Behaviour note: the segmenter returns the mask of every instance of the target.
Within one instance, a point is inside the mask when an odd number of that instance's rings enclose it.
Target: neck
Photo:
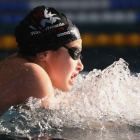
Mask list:
[[[29,62],[34,63],[42,67],[42,68],[46,67],[44,65],[44,62],[39,60],[37,57],[38,56],[30,56],[19,53],[18,54],[17,56],[23,59],[24,59]]]
[[[36,56],[32,56],[21,54],[23,53],[18,53],[17,57],[19,57],[28,61],[28,62],[37,63],[37,59]]]

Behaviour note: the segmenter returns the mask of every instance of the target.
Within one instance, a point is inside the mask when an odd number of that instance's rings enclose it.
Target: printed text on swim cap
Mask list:
[[[66,25],[64,23],[60,23],[52,26],[48,26],[48,27],[44,29],[49,30],[59,27]]]
[[[59,37],[64,36],[71,33],[69,32],[71,31],[66,31],[68,32],[64,32],[56,35]]]
[[[66,25],[64,23],[60,23],[58,24],[53,26],[49,26],[46,28],[45,29],[46,31],[49,30],[59,27]],[[33,31],[29,33],[31,33],[31,35],[41,34],[40,33],[42,32],[38,31]],[[37,30],[37,29],[31,26],[29,26],[31,29],[36,30]]]

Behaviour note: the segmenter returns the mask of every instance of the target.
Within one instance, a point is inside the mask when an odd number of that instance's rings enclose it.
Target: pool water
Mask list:
[[[47,135],[45,136],[40,136],[31,138],[23,137],[19,137],[4,135],[0,135],[0,140],[139,140],[140,138],[140,130],[139,128],[135,128],[123,127],[119,129],[114,130],[116,129],[111,130],[101,131],[85,129],[84,130],[76,128],[68,128],[64,129],[62,133],[56,134],[58,135],[57,137],[55,136],[48,137]]]
[[[12,136],[11,138],[18,139],[20,138],[25,139],[47,139],[47,137],[54,138],[66,139],[75,140],[139,140],[140,138],[140,84],[140,74],[138,73],[135,74],[130,72],[128,63],[121,59],[115,62],[110,66],[103,70],[103,71],[95,69],[86,75],[82,74],[75,79],[75,83],[76,83],[71,91],[65,93],[55,89],[56,94],[57,92],[55,99],[51,101],[51,106],[47,109],[41,107],[41,100],[30,97],[26,103],[16,106],[11,107],[0,119],[0,132],[1,136],[7,138],[1,134],[4,134]]]

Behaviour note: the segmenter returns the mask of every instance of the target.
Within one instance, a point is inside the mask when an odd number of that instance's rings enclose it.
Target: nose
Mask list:
[[[78,59],[77,68],[76,68],[78,71],[82,71],[84,68],[83,63],[82,65],[81,59]]]

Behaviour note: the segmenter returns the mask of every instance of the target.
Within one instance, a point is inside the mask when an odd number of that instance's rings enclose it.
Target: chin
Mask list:
[[[67,89],[69,88],[65,89],[59,89],[63,92],[67,92],[71,90],[71,88]]]
[[[67,92],[71,90],[69,89],[60,90],[63,92]]]
[[[71,90],[73,86],[72,84],[67,83],[63,83],[61,84],[53,85],[54,88],[57,89],[61,90],[63,92],[67,92]]]
[[[60,90],[63,92],[67,92],[71,90],[72,86],[64,86],[66,87],[62,87]]]

